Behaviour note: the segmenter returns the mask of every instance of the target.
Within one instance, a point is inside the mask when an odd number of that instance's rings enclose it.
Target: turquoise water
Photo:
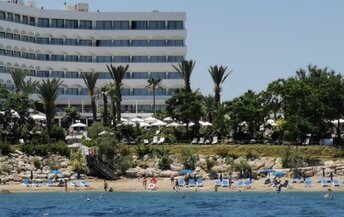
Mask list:
[[[282,216],[286,217],[305,216],[315,217],[328,216],[335,217],[344,216],[344,193],[334,193],[332,198],[324,198],[324,193],[319,192],[305,193],[292,193],[282,192],[281,194],[273,193],[256,193],[250,192],[224,193],[220,192],[204,193],[189,192],[185,193],[180,192],[178,193],[105,193],[103,197],[98,193],[62,193],[34,193],[12,194],[0,194],[0,216],[11,216],[15,217],[26,216],[138,216],[157,216],[161,217],[166,216],[170,217],[175,216],[238,216],[242,217],[247,216]]]

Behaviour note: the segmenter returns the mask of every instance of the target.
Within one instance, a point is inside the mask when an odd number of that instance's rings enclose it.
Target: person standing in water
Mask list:
[[[107,192],[108,190],[108,182],[107,184],[106,180],[104,180],[104,191]]]
[[[66,178],[64,181],[65,192],[66,191],[67,193],[68,189],[68,183]]]

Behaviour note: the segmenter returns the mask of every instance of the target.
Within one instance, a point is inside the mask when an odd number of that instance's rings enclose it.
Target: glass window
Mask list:
[[[137,110],[139,111],[137,112],[144,113],[142,112],[147,113],[151,112],[150,105],[138,105]]]
[[[27,42],[28,40],[28,36],[24,35],[22,35],[21,38],[21,40]]]
[[[37,37],[36,39],[36,43],[41,44],[49,44],[49,38]]]
[[[132,58],[132,62],[137,62],[135,63],[144,62],[148,62],[148,56],[133,56]]]
[[[184,58],[182,57],[184,56],[169,56],[168,58],[168,62],[182,62]]]
[[[49,71],[37,71],[37,72],[36,76],[39,77],[49,77]]]
[[[28,58],[29,59],[34,59],[32,60],[36,59],[36,57],[35,53],[29,53]]]
[[[72,71],[67,71],[66,74],[66,76],[64,77],[69,78],[78,78],[78,72]]]
[[[130,72],[126,72],[124,76],[124,79],[131,79],[131,73]]]
[[[13,51],[11,50],[6,50],[6,56],[13,56]]]
[[[13,13],[7,13],[7,21],[13,21]]]
[[[112,57],[110,56],[97,56],[96,58],[96,62],[111,63]]]
[[[122,88],[121,91],[123,96],[130,96],[130,91],[131,93],[130,89],[126,88]]]
[[[5,49],[0,49],[0,55],[5,55],[6,51]]]
[[[35,43],[36,39],[35,41],[35,37],[31,36],[29,36],[28,41],[32,43]]]
[[[80,88],[79,96],[80,95],[88,95],[88,88]]]
[[[120,30],[125,30],[129,29],[129,21],[114,21],[113,24],[113,29]]]
[[[66,88],[66,95],[78,95],[78,88]]]
[[[150,58],[150,62],[156,62],[157,63],[166,62],[166,56],[151,56]]]
[[[28,16],[24,16],[23,14],[22,19],[22,23],[24,24],[28,24],[29,23],[28,20]]]
[[[64,43],[63,38],[52,38],[51,40],[51,44],[56,45],[63,45]]]
[[[109,72],[100,72],[99,75],[99,79],[112,79],[112,78]]]
[[[159,47],[166,46],[166,44],[165,40],[150,40],[149,42],[149,46]]]
[[[0,38],[5,38],[6,36],[5,32],[0,32]]]
[[[6,38],[11,39],[13,39],[13,33],[6,33]]]
[[[164,72],[151,72],[150,74],[150,78],[155,78],[166,79],[166,73]]]
[[[116,47],[125,47],[129,46],[129,40],[114,40],[113,45]]]
[[[178,72],[169,72],[167,78],[170,79],[182,79],[182,78]]]
[[[132,21],[132,29],[148,29],[148,21]]]
[[[40,27],[47,27],[45,28],[49,27],[49,19],[47,18],[38,18],[37,26]]]
[[[184,46],[184,44],[183,40],[168,40],[167,43],[168,46]]]
[[[183,21],[168,21],[168,29],[183,29]]]
[[[20,35],[18,34],[14,34],[13,37],[14,40],[20,40]]]
[[[112,40],[96,40],[96,46],[99,47],[107,47],[112,46]]]
[[[168,90],[168,95],[174,95],[176,93],[177,89],[171,88]]]
[[[29,25],[35,26],[36,24],[35,17],[30,17],[29,20]]]
[[[22,58],[28,59],[28,53],[26,52],[22,52]]]
[[[80,56],[79,62],[92,62],[92,56]]]
[[[65,60],[65,61],[70,62],[78,62],[78,56],[76,55],[66,55]]]
[[[49,54],[38,54],[36,55],[37,59],[38,60],[45,61],[49,61]]]
[[[149,24],[149,29],[157,30],[160,29],[165,29],[165,21],[150,21]]]
[[[6,16],[6,13],[4,11],[0,11],[0,20],[5,20]]]
[[[84,39],[80,39],[79,41],[79,45],[82,46],[92,46],[92,40]]]
[[[78,45],[78,39],[65,39],[65,45],[76,46]]]
[[[19,14],[15,14],[15,20],[14,18],[15,22],[20,23],[20,15]]]
[[[132,72],[132,79],[148,79],[148,73],[146,72]]]
[[[52,61],[64,61],[64,55],[52,55],[51,58]]]
[[[147,96],[148,94],[148,90],[143,88],[134,88],[133,91],[133,95],[138,96]]]
[[[96,29],[101,30],[108,30],[112,29],[112,21],[96,21]]]
[[[148,46],[148,40],[132,40],[131,42],[131,46]]]
[[[64,20],[62,19],[51,19],[51,23],[50,27],[53,28],[64,28]]]
[[[113,62],[118,63],[129,63],[130,61],[130,56],[114,56],[113,61]]]
[[[65,93],[64,88],[58,88],[58,94],[60,95],[64,95]]]
[[[64,78],[64,71],[52,71],[51,73],[51,77],[54,78]]]
[[[20,58],[21,56],[20,52],[18,51],[14,51],[13,54],[14,57]]]
[[[165,93],[167,93],[166,89],[161,88],[157,88],[155,92],[156,95],[159,96],[163,96],[168,95]]]
[[[65,28],[73,29],[77,29],[78,27],[78,20],[71,20],[67,19],[66,21],[65,19]]]
[[[83,29],[92,29],[92,21],[86,20],[80,20],[80,27],[78,28]]]

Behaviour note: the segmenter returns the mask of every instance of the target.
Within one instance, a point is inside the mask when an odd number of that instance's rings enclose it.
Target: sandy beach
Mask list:
[[[46,183],[41,184],[39,187],[27,187],[20,183],[11,183],[4,185],[0,185],[0,191],[7,190],[12,193],[29,192],[65,192],[65,187],[48,187]],[[113,188],[114,192],[144,192],[149,191],[144,189],[142,182],[137,179],[123,179],[118,180],[114,181],[107,181],[109,187]],[[268,185],[264,185],[264,178],[259,180],[254,180],[252,184],[250,190],[245,187],[238,188],[236,185],[238,181],[235,181],[231,188],[223,187],[217,187],[218,192],[234,192],[243,191],[248,192],[252,191],[263,192],[275,192],[277,188]],[[68,184],[68,192],[76,192],[80,191],[82,192],[95,191],[99,192],[104,191],[104,180],[100,179],[88,179],[90,187],[73,187],[69,181]],[[287,191],[291,192],[296,191],[310,192],[315,191],[326,191],[329,189],[327,187],[323,187],[313,179],[313,187],[306,187],[304,183],[292,183],[293,187],[291,188],[282,188],[282,192]],[[188,188],[184,187],[180,188],[180,192],[190,192],[194,191],[201,192],[210,192],[215,191],[215,180],[204,180],[203,183],[204,187],[192,187]],[[173,187],[169,178],[158,178],[157,188],[158,186],[158,192],[174,192]],[[339,187],[335,187],[330,185],[331,191],[344,191],[343,184],[342,182]],[[285,178],[280,180],[284,182]],[[343,180],[340,178],[341,182]]]

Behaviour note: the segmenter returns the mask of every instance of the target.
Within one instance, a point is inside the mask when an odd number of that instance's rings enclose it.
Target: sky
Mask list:
[[[63,9],[63,3],[72,4],[83,2],[89,3],[91,11],[109,11],[142,12],[157,10],[164,12],[186,12],[187,16],[186,26],[187,32],[187,38],[186,42],[188,53],[186,58],[195,60],[196,64],[192,77],[191,84],[193,89],[199,89],[203,95],[213,94],[213,84],[208,70],[211,65],[225,65],[232,71],[223,85],[222,92],[222,100],[230,100],[243,94],[249,89],[258,92],[264,90],[269,83],[279,78],[287,78],[295,75],[296,70],[307,67],[307,65],[312,64],[322,67],[328,67],[338,72],[344,72],[344,12],[344,0],[338,0],[213,0],[76,0],[37,0],[37,6],[49,9]]]

